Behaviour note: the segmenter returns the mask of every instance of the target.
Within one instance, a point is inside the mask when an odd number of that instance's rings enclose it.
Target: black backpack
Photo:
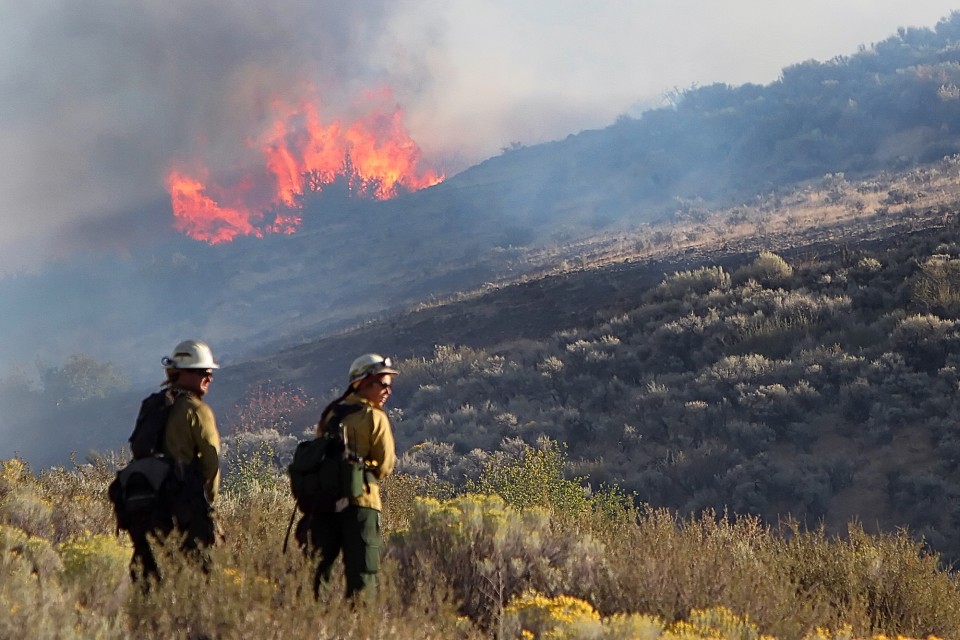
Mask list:
[[[133,433],[129,438],[133,459],[128,465],[118,471],[115,479],[108,488],[108,496],[113,503],[118,529],[127,529],[164,516],[163,512],[168,508],[165,494],[175,479],[173,460],[161,453],[167,422],[175,399],[169,392],[156,392],[143,400]]]
[[[316,438],[299,443],[288,468],[292,493],[301,512],[307,515],[339,511],[347,505],[348,499],[362,495],[364,488],[364,461],[350,451],[346,437],[346,431],[342,421],[344,417],[362,409],[361,405],[338,404],[334,407],[332,419],[328,420],[325,432]]]
[[[153,393],[142,401],[140,411],[137,418],[134,430],[129,439],[130,445],[134,460],[161,454],[166,427],[170,412],[175,400],[172,394],[166,391]]]

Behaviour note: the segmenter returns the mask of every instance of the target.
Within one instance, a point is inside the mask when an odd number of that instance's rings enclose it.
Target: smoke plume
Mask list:
[[[1,271],[33,267],[40,257],[104,244],[103,231],[111,219],[120,218],[163,196],[169,164],[185,158],[216,171],[242,169],[246,163],[260,162],[247,141],[268,126],[273,101],[297,104],[310,94],[320,96],[324,113],[346,118],[358,95],[372,87],[391,86],[401,101],[408,86],[395,78],[397,64],[416,70],[422,64],[395,46],[387,27],[394,4],[380,0],[348,3],[337,0],[283,0],[233,3],[187,0],[148,0],[144,2],[40,0],[4,10],[0,33],[0,89],[5,97],[0,107],[0,193],[4,193],[4,235],[0,241]]]
[[[611,123],[617,115],[656,105],[666,91],[711,83],[772,82],[783,67],[809,58],[827,59],[889,36],[900,26],[931,26],[951,11],[951,0],[810,0],[802,4],[748,0],[732,5],[701,0],[600,1],[414,0],[240,0],[233,2],[202,0],[35,0],[28,2],[0,1],[0,216],[0,275],[37,267],[50,258],[121,245],[174,225],[166,182],[173,162],[200,164],[213,178],[228,184],[263,159],[249,141],[269,130],[276,104],[296,105],[317,95],[324,122],[342,118],[347,123],[366,92],[388,89],[404,112],[404,129],[423,151],[426,166],[448,176],[515,143],[534,144]]]

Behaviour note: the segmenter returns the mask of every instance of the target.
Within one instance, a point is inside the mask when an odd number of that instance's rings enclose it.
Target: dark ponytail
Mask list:
[[[337,398],[328,404],[324,409],[318,422],[318,429],[323,432],[327,418],[334,408],[349,396],[354,390],[352,386],[348,386],[348,388]]]

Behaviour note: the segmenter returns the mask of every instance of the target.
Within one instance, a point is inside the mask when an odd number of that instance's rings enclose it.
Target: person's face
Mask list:
[[[212,371],[200,369],[189,369],[181,371],[178,381],[178,386],[196,393],[201,396],[206,394],[212,381],[213,375]]]
[[[367,400],[378,407],[383,407],[389,398],[392,390],[392,374],[381,374],[377,375],[369,376],[362,381],[356,391],[357,395]]]

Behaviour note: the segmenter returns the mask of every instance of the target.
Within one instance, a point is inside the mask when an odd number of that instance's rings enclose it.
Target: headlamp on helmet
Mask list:
[[[350,367],[349,374],[349,383],[352,387],[357,382],[369,376],[373,375],[390,374],[396,375],[400,372],[394,368],[392,359],[375,353],[371,353],[362,355],[354,360]]]

